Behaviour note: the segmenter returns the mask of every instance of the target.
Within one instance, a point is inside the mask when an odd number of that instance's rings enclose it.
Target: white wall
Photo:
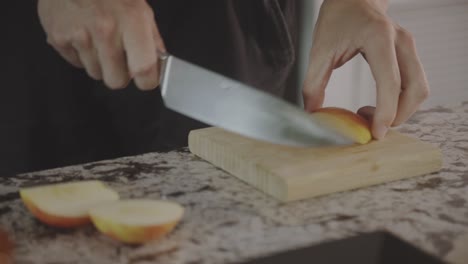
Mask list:
[[[431,97],[424,103],[423,108],[432,107],[438,105],[446,105],[455,104],[464,101],[468,101],[468,0],[443,0],[445,1],[424,0],[400,1],[401,3],[392,5],[390,11],[391,16],[399,23],[413,33],[421,60],[424,66],[431,90]]]

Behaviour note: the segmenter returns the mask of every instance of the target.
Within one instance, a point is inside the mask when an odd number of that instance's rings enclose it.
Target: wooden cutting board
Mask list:
[[[432,145],[391,130],[382,141],[373,141],[364,145],[304,148],[281,146],[258,141],[214,127],[192,130],[189,135],[189,148],[191,152],[207,161],[281,201],[293,201],[343,191],[359,188],[430,173],[439,170],[442,164],[442,158],[440,150]]]

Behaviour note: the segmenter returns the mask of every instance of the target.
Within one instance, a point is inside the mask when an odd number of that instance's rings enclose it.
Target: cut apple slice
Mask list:
[[[160,238],[173,230],[183,216],[184,212],[184,208],[180,205],[169,201],[159,200],[135,199],[133,200],[122,200],[100,205],[89,210],[89,214],[94,224],[99,231],[119,241],[132,244],[143,243]]]
[[[364,118],[357,114],[353,112],[346,109],[335,107],[325,107],[316,110],[312,114],[319,122],[328,127],[334,131],[344,136],[349,138],[355,142],[361,144],[365,144],[371,141],[372,135],[370,130],[370,126]]]
[[[44,223],[56,227],[73,227],[88,224],[90,220],[88,213],[90,208],[104,202],[114,201],[119,199],[119,194],[99,181],[82,181],[80,182],[73,182],[45,185],[20,189],[20,195],[22,200],[25,205],[34,216]]]

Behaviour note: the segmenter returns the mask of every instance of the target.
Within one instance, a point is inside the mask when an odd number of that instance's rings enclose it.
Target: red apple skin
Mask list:
[[[24,197],[21,197],[25,205],[28,209],[37,219],[46,224],[53,227],[64,228],[69,228],[81,226],[91,223],[89,216],[81,217],[63,217],[49,214],[41,210],[36,206],[35,206],[33,202],[28,199]]]
[[[167,223],[151,226],[131,226],[118,223],[113,223],[112,221],[106,220],[91,216],[93,222],[95,226],[100,232],[117,241],[122,242],[129,244],[138,244],[145,243],[150,241],[159,239],[172,231],[175,227],[178,224],[179,220],[175,220]]]
[[[322,107],[311,113],[332,128],[338,129],[338,132],[354,140],[356,143],[363,144],[369,143],[372,139],[371,128],[369,122],[361,116],[353,112],[343,108],[335,107]]]
[[[348,119],[355,124],[366,128],[370,130],[370,125],[368,121],[361,116],[349,110],[343,108],[333,107],[324,107],[319,109],[314,113],[327,113],[332,114],[336,116],[341,116]]]

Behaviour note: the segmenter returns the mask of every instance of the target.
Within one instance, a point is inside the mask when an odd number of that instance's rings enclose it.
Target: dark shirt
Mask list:
[[[0,175],[38,170],[155,151],[165,151],[186,146],[188,131],[207,125],[170,111],[163,106],[159,89],[147,92],[139,91],[132,82],[123,90],[113,91],[106,88],[102,82],[91,80],[83,70],[75,68],[64,61],[46,41],[44,32],[38,20],[36,2],[24,0],[2,2],[2,19],[9,23],[2,23],[1,59],[0,116]],[[284,98],[295,98],[291,82],[295,58],[297,19],[296,1],[280,0],[203,0],[199,1],[179,0],[150,0],[162,36],[169,52],[179,57]]]

